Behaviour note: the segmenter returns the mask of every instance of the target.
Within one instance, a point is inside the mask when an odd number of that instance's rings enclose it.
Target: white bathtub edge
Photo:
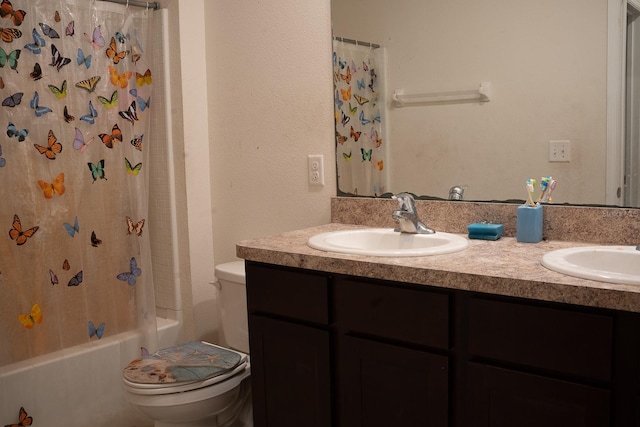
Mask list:
[[[50,427],[73,427],[91,425],[95,427],[130,426],[140,426],[149,425],[148,420],[137,413],[126,401],[122,381],[122,369],[132,360],[140,356],[140,347],[147,344],[138,330],[119,334],[13,364],[0,368],[0,420],[17,419],[19,407],[24,407],[39,425]],[[182,329],[179,321],[157,317],[158,349],[178,344]],[[69,423],[70,413],[77,424]]]

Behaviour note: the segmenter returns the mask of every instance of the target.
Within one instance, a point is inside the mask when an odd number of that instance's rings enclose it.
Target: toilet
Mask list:
[[[181,344],[132,361],[123,371],[123,378],[126,398],[129,403],[155,422],[154,427],[252,427],[249,351],[244,261],[236,261],[215,266],[215,272],[221,305],[221,321],[226,347],[198,341]]]

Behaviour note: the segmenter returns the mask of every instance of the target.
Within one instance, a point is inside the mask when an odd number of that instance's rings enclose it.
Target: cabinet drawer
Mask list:
[[[361,280],[346,278],[337,278],[335,287],[336,320],[342,329],[400,341],[445,349],[449,348],[449,295],[417,288],[410,289],[402,286],[387,286]]]
[[[246,266],[247,288],[247,306],[250,313],[260,313],[271,314],[288,318],[316,323],[325,325],[329,323],[328,292],[328,276],[300,270],[288,269],[280,267],[270,267],[265,265],[248,262]]]
[[[513,302],[488,300],[480,298],[471,298],[469,302],[469,351],[471,355],[477,356],[595,379],[607,381],[611,379],[613,335],[613,318],[607,315]]]

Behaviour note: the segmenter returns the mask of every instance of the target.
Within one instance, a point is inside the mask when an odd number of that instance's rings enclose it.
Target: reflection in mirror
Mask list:
[[[535,2],[474,1],[370,0],[332,0],[332,23],[334,36],[380,44],[384,57],[384,81],[378,82],[385,98],[380,103],[381,115],[385,120],[385,148],[386,192],[405,191],[447,199],[452,186],[464,187],[464,200],[493,200],[526,199],[526,179],[552,176],[558,183],[552,199],[556,203],[587,204],[605,204],[607,120],[607,0],[546,0]],[[481,82],[490,82],[492,91],[489,103],[477,100],[425,102],[400,107],[392,102],[394,91],[401,90],[406,94],[435,93],[477,89]],[[338,194],[355,194],[354,188],[340,174],[342,151],[360,152],[360,147],[351,139],[342,144],[336,143],[338,168]],[[555,152],[550,141],[566,141],[570,150],[560,154],[561,161],[554,161]],[[337,109],[336,130],[342,133],[339,115],[349,111]],[[617,204],[624,204],[622,191]]]
[[[385,105],[384,88],[381,84],[385,79],[383,67],[384,61],[384,50],[377,45],[360,41],[344,39],[333,39],[333,68],[334,90],[336,154],[338,158],[337,167],[339,186],[356,195],[376,196],[387,192],[387,183],[385,131],[386,129],[385,118],[382,113]]]

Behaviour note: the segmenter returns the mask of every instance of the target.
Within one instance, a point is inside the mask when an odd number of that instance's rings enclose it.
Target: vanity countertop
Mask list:
[[[496,241],[470,240],[467,250],[450,254],[420,257],[378,257],[332,253],[313,249],[306,244],[309,237],[324,232],[359,228],[363,226],[333,223],[266,237],[242,241],[237,244],[237,255],[246,260],[326,272],[454,289],[603,308],[640,312],[640,286],[613,284],[570,277],[550,270],[541,265],[540,260],[547,251],[570,247],[591,245],[587,243],[559,241],[544,241],[535,244],[518,242],[513,237],[503,237]]]

